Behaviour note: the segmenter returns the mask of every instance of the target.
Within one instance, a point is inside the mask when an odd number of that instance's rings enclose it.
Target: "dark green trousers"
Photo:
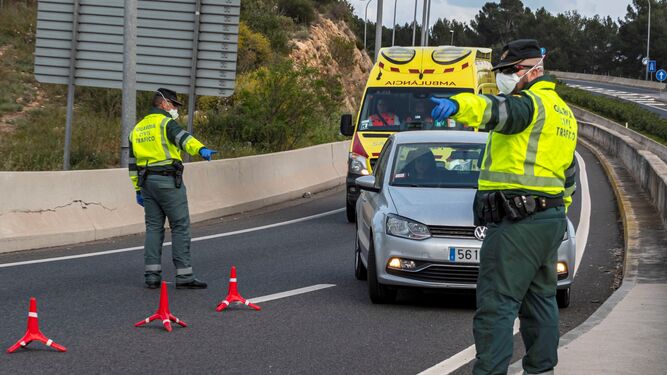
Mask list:
[[[144,201],[146,233],[144,254],[145,264],[145,282],[161,282],[161,260],[165,229],[165,219],[168,218],[172,237],[172,256],[174,265],[176,269],[176,283],[186,283],[194,280],[190,251],[190,222],[186,189],[184,184],[179,188],[175,187],[174,178],[170,176],[149,175],[141,191]]]
[[[488,374],[506,374],[513,352],[513,323],[518,314],[520,321],[520,331],[527,352],[523,360],[524,370],[529,373],[541,373],[552,369],[557,364],[557,350],[559,338],[558,309],[555,296],[557,284],[557,251],[567,227],[564,207],[556,207],[535,214],[516,223],[506,219],[497,224],[490,224],[481,249],[480,271],[476,291],[477,309],[474,317],[473,330],[477,354],[473,372],[475,375]]]

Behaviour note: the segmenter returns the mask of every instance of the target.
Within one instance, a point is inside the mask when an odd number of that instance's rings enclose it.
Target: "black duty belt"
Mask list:
[[[551,198],[539,196],[515,196],[519,198],[522,203],[524,200],[528,201],[532,199],[535,205],[537,211],[544,211],[551,208],[562,206],[564,206],[564,201],[562,197],[555,198]],[[509,195],[508,199],[516,197]]]
[[[149,175],[153,175],[170,176],[174,176],[176,175],[176,171],[172,171],[166,170],[160,171],[150,170],[146,170],[146,174]]]
[[[475,200],[475,225],[482,225],[488,223],[499,223],[503,218],[507,218],[512,221],[517,221],[532,215],[537,212],[544,211],[556,207],[564,206],[564,202],[563,197],[553,198],[529,195],[518,195],[515,193],[499,191],[494,191],[480,194]]]

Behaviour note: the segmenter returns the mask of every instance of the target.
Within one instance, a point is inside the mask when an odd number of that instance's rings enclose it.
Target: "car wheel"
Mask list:
[[[369,248],[368,259],[368,283],[369,295],[372,302],[376,304],[394,303],[396,297],[397,291],[396,289],[379,283],[377,276],[376,260],[374,250],[374,246],[372,240],[371,240]]]
[[[568,287],[569,288],[557,290],[556,300],[559,308],[567,308],[570,304],[570,288]]]
[[[367,280],[367,270],[362,261],[361,256],[361,251],[358,236],[358,232],[355,232],[355,270],[354,275],[357,280]]]
[[[346,201],[346,213],[347,219],[349,223],[355,223],[356,219],[355,204],[348,201]]]

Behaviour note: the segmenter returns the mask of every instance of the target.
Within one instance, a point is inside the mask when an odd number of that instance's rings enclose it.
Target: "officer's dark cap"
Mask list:
[[[181,106],[184,104],[178,100],[176,92],[165,88],[160,88],[155,91],[159,94],[157,95],[162,94],[163,98],[171,102],[175,105],[177,106]]]
[[[503,47],[500,62],[492,68],[495,70],[517,64],[523,60],[533,58],[538,58],[542,57],[542,51],[536,39],[520,39],[508,43]]]

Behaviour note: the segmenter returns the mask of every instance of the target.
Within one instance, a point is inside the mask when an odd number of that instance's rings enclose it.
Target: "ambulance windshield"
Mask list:
[[[360,131],[400,131],[422,129],[449,129],[464,130],[469,128],[464,125],[449,119],[435,123],[431,117],[431,112],[435,105],[429,97],[448,97],[463,92],[473,92],[469,89],[428,88],[402,87],[404,88],[369,88],[364,99],[358,129]]]

